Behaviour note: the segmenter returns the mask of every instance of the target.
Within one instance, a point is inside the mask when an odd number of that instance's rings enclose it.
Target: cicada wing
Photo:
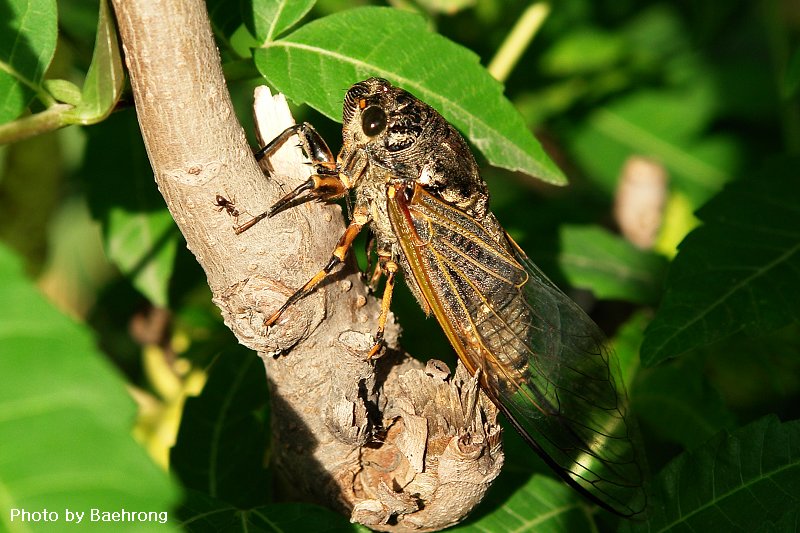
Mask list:
[[[582,309],[553,285],[523,253],[513,252],[528,275],[528,281],[523,285],[521,293],[525,301],[528,330],[526,355],[528,362],[526,382],[515,388],[489,387],[500,391],[499,400],[512,423],[532,445],[549,457],[548,463],[557,465],[570,484],[580,486],[615,512],[624,516],[632,516],[645,511],[646,499],[643,487],[646,468],[638,428],[628,409],[628,402],[617,359],[601,331]],[[541,408],[536,410],[529,408],[533,404]]]
[[[417,186],[411,199],[399,194],[389,201],[389,214],[411,274],[458,354],[471,373],[480,369],[483,388],[528,443],[571,485],[607,509],[627,517],[643,512],[646,502],[643,486],[644,466],[639,456],[638,433],[627,411],[627,399],[616,359],[596,324],[509,241],[500,227],[488,218],[489,228]]]

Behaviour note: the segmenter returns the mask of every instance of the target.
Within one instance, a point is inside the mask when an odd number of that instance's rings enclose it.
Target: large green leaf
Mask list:
[[[622,238],[596,226],[564,226],[561,230],[561,250],[559,258],[559,264],[570,283],[576,287],[590,289],[598,298],[623,300],[638,303],[654,303],[658,301],[667,264],[666,259],[652,252],[641,250]]]
[[[724,433],[694,451],[684,453],[663,469],[653,481],[651,493],[652,498],[647,522],[629,524],[632,531],[756,531],[763,523],[780,522],[784,514],[796,511],[800,506],[800,421],[782,423],[774,416],[770,416],[728,434]]]
[[[167,306],[169,282],[172,274],[177,247],[181,237],[156,187],[134,115],[129,112],[114,115],[90,129],[84,175],[89,184],[88,193],[90,208],[94,217],[103,223],[104,245],[109,259],[130,278],[134,286],[155,304],[163,307]]]
[[[342,12],[313,21],[284,38],[272,42],[255,53],[256,65],[269,82],[296,102],[305,102],[335,120],[340,120],[342,101],[348,86],[371,76],[383,77],[409,91],[438,110],[467,136],[493,165],[521,171],[551,183],[562,184],[566,181],[560,169],[550,160],[513,106],[503,95],[503,87],[481,67],[475,54],[428,30],[424,19],[416,15],[388,8],[366,7]]]
[[[220,354],[209,369],[209,378],[200,396],[187,399],[176,443],[171,452],[170,464],[185,486],[205,493],[211,497],[244,509],[266,502],[268,487],[264,462],[269,437],[268,426],[264,411],[268,396],[264,366],[254,352],[241,348]]]
[[[351,524],[347,518],[335,512],[316,505],[301,503],[272,504],[250,509],[240,509],[215,500],[195,491],[189,491],[187,500],[179,513],[182,530],[193,533],[204,533],[229,532],[233,533],[270,532],[275,533],[301,531],[325,533],[366,533],[370,530],[357,524]]]
[[[2,4],[3,8],[0,12],[3,27],[0,31],[0,125],[18,117],[41,89],[42,80],[55,52],[57,33],[57,13],[55,0],[10,0]]]
[[[564,483],[547,476],[535,474],[504,502],[493,502],[493,492],[487,496],[488,503],[496,504],[492,511],[487,514],[469,520],[463,525],[447,530],[462,533],[477,533],[509,531],[520,533],[534,533],[552,532],[557,533],[566,531],[578,533],[596,531],[596,526],[588,510],[589,508],[577,493]]]
[[[660,366],[643,373],[633,392],[635,410],[645,426],[661,437],[678,443],[687,448],[691,448],[707,440],[721,430],[733,427],[735,421],[731,412],[727,409],[718,393],[705,380],[700,369],[694,368],[675,368],[668,366]]]
[[[642,350],[642,363],[649,366],[698,346],[711,343],[741,330],[753,334],[765,332],[800,319],[800,179],[800,161],[792,160],[774,166],[760,178],[733,183],[698,212],[698,217],[705,223],[692,232],[682,243],[668,275],[665,295],[656,317],[647,330]]]
[[[67,522],[66,509],[85,513],[84,524],[89,522],[92,508],[107,511],[155,511],[167,514],[176,502],[177,494],[167,475],[154,464],[130,435],[136,407],[125,389],[125,383],[97,350],[89,330],[57,311],[23,275],[20,263],[6,248],[0,246],[0,344],[2,348],[0,359],[0,496],[0,528],[9,531],[75,531],[75,522]],[[34,523],[12,518],[11,509],[38,511],[45,509],[59,513],[59,521]],[[142,531],[141,523],[127,521],[113,523],[114,531]],[[172,531],[169,526],[156,523],[159,531]]]

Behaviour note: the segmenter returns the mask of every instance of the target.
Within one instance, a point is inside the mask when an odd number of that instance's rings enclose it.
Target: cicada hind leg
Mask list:
[[[272,155],[289,139],[296,135],[300,140],[302,149],[310,159],[315,172],[311,177],[275,203],[267,210],[235,228],[235,234],[241,234],[265,218],[269,218],[287,209],[312,200],[323,201],[335,200],[344,196],[348,190],[346,186],[339,177],[339,170],[334,157],[326,142],[312,126],[306,122],[289,127],[265,146],[255,153],[255,157],[259,161]]]
[[[289,307],[312,292],[324,279],[332,273],[333,269],[344,261],[356,237],[369,220],[366,212],[357,208],[354,213],[353,219],[339,240],[327,264],[319,271],[305,284],[288,298],[284,304],[265,321],[265,326],[272,326]],[[396,276],[399,269],[398,264],[387,255],[379,255],[379,270],[386,275],[386,282],[381,303],[381,308],[378,320],[378,328],[374,337],[374,343],[367,355],[368,360],[375,357],[384,346],[384,334],[392,299]]]
[[[386,275],[386,281],[381,303],[381,309],[378,320],[378,328],[375,335],[373,347],[370,350],[367,357],[371,359],[376,356],[384,345],[384,338],[385,328],[392,301],[396,275],[399,268],[398,264],[388,255],[379,254],[379,263],[378,268],[372,278],[371,282],[377,283],[376,277],[382,273]]]

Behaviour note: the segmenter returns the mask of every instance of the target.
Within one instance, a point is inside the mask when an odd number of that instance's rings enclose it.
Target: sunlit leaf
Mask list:
[[[397,10],[373,7],[366,7],[346,11],[316,20],[255,53],[256,66],[271,84],[297,102],[305,102],[334,120],[340,120],[343,97],[351,84],[372,76],[386,78],[436,108],[466,135],[493,165],[520,171],[552,183],[563,184],[565,179],[561,171],[549,158],[513,106],[503,95],[503,88],[479,63],[474,53],[430,31],[421,17]],[[353,31],[353,28],[368,28],[368,31]]]
[[[733,138],[725,135],[702,135],[703,129],[713,115],[715,103],[713,93],[706,87],[699,85],[691,90],[638,91],[628,96],[622,97],[592,112],[574,139],[572,147],[582,166],[588,170],[590,177],[610,193],[614,191],[625,161],[632,155],[646,156],[663,164],[668,172],[672,186],[690,197],[697,207],[722,187],[741,160],[739,148]]]
[[[5,248],[0,246],[0,343],[0,476],[2,480],[3,524],[11,531],[34,531],[31,522],[10,521],[10,509],[55,510],[60,514],[60,522],[47,525],[49,530],[67,531],[76,524],[66,522],[65,509],[85,512],[84,523],[89,523],[90,509],[152,511],[169,515],[178,495],[168,476],[151,461],[130,434],[136,409],[119,374],[96,349],[94,340],[89,330],[56,310],[23,275],[20,262]],[[114,531],[141,531],[141,524],[129,521],[113,523]],[[169,526],[156,523],[158,530],[171,531]],[[44,530],[43,523],[35,524],[36,530]]]
[[[622,58],[626,50],[626,43],[622,36],[603,31],[598,28],[577,28],[571,33],[560,38],[540,59],[543,71],[554,76],[563,76],[580,74],[610,67]]]
[[[258,41],[268,43],[293,26],[312,8],[317,0],[253,0],[252,12],[253,20],[251,30]]]
[[[101,221],[106,252],[110,260],[132,281],[133,285],[156,305],[166,306],[168,301],[168,288],[180,235],[155,185],[152,170],[147,159],[140,134],[132,112],[115,115],[90,129],[84,175],[92,180],[89,192],[89,203],[93,216]]]
[[[55,0],[11,0],[3,3],[4,7],[2,14],[3,27],[0,31],[0,124],[13,120],[21,114],[41,89],[42,80],[55,52],[57,33],[57,16]]]
[[[73,83],[67,80],[57,79],[49,79],[44,81],[44,86],[46,89],[56,100],[73,105],[79,105],[81,98],[81,89]]]
[[[106,118],[110,114],[120,97],[125,83],[125,77],[117,37],[116,27],[113,15],[108,6],[106,0],[101,0],[97,32],[94,51],[91,63],[85,79],[80,102],[75,108],[67,113],[68,121],[86,125],[95,123]]]
[[[464,524],[448,530],[461,533],[484,533],[488,531],[512,531],[520,533],[536,533],[551,532],[555,533],[567,531],[578,533],[596,531],[596,526],[583,500],[565,483],[543,475],[534,475],[508,499],[487,514],[468,521]]]

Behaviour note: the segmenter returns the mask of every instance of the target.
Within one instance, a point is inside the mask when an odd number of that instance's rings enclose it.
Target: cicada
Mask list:
[[[316,173],[266,211],[236,229],[239,234],[260,220],[307,201],[333,201],[355,193],[350,222],[326,265],[265,321],[272,326],[290,305],[309,293],[344,260],[357,234],[366,226],[372,231],[380,269],[387,277],[372,357],[380,348],[397,272],[401,272],[425,313],[434,315],[462,362],[474,376],[477,372],[481,388],[527,442],[570,486],[601,507],[628,518],[645,510],[642,461],[616,358],[596,324],[531,262],[489,210],[489,193],[471,151],[459,132],[433,108],[382,78],[371,78],[353,85],[345,95],[343,106],[343,146],[336,159],[315,128],[306,123],[290,127],[256,154],[260,158],[271,154],[290,137],[298,135]]]

